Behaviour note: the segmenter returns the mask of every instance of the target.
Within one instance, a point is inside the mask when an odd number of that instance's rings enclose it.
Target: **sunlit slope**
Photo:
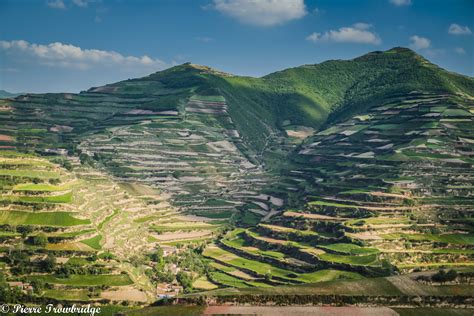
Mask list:
[[[6,135],[15,138],[17,147],[33,143],[37,147],[46,147],[45,143],[69,146],[75,135],[87,132],[99,132],[108,127],[134,124],[151,115],[166,115],[183,108],[192,95],[213,96],[223,97],[228,105],[227,113],[250,151],[258,152],[265,148],[268,140],[281,133],[285,126],[302,125],[318,128],[326,123],[346,118],[356,113],[363,112],[371,106],[388,98],[399,96],[415,91],[422,91],[441,94],[450,93],[472,96],[474,92],[474,84],[470,78],[445,71],[408,49],[395,48],[387,51],[370,53],[352,60],[335,60],[313,65],[306,65],[276,72],[260,78],[242,77],[220,72],[204,66],[184,64],[141,78],[123,81],[75,94],[30,94],[11,100],[3,100],[0,114],[4,123],[3,130]],[[220,124],[227,125],[228,119],[218,120]]]
[[[0,241],[4,255],[0,265],[10,271],[9,280],[30,282],[39,280],[50,285],[41,295],[45,297],[68,300],[91,300],[112,299],[124,291],[129,293],[121,299],[141,302],[154,298],[154,287],[142,266],[129,264],[139,255],[152,251],[158,245],[201,242],[214,237],[222,226],[218,223],[205,223],[196,218],[185,216],[169,205],[166,194],[139,184],[114,182],[107,174],[80,162],[78,158],[51,156],[47,157],[11,151],[0,151]],[[45,268],[47,258],[52,258],[51,268]],[[91,293],[84,287],[101,287]],[[69,289],[64,293],[65,285]]]
[[[415,270],[469,267],[474,264],[474,240],[471,210],[474,206],[473,191],[473,100],[462,94],[442,94],[414,91],[405,95],[389,97],[348,120],[344,120],[318,132],[292,153],[279,178],[279,190],[288,194],[286,210],[266,217],[256,226],[231,231],[202,254],[213,261],[209,278],[219,285],[243,288],[322,281],[321,275],[331,278],[350,278],[371,277]]]
[[[388,98],[419,90],[437,93],[461,93],[473,96],[474,86],[472,79],[445,71],[408,49],[402,48],[396,48],[383,52],[375,52],[350,60],[333,60],[314,65],[305,65],[273,73],[261,78],[230,76],[222,77],[227,84],[221,89],[229,94],[229,103],[246,115],[248,111],[254,116],[261,112],[261,119],[270,126],[303,125],[318,127],[324,124],[330,114],[330,121],[346,118]]]
[[[285,218],[293,222],[294,227],[300,227],[305,222],[323,222],[353,243],[378,248],[383,257],[400,268],[435,267],[442,265],[473,265],[472,210],[474,206],[473,167],[474,162],[473,101],[457,95],[421,93],[412,93],[403,97],[394,98],[371,108],[362,114],[336,124],[308,139],[294,156],[292,169],[287,171],[285,177],[296,188],[292,200],[295,206],[304,206],[301,212],[285,212],[279,223],[285,223]]]
[[[281,170],[291,169],[289,157],[301,141],[319,128],[349,119],[356,114],[364,114],[372,107],[409,96],[413,93],[440,95],[456,95],[464,100],[471,98],[473,89],[472,79],[442,70],[407,48],[395,48],[384,52],[374,52],[352,60],[338,60],[288,69],[259,78],[242,77],[220,72],[207,67],[191,64],[183,64],[142,78],[132,79],[90,89],[79,94],[30,94],[0,101],[0,144],[1,148],[48,153],[67,153],[81,157],[81,161],[110,172],[118,179],[152,185],[172,193],[174,203],[198,215],[209,215],[220,218],[228,218],[237,210],[245,211],[253,209],[256,216],[265,216],[272,209],[283,207],[281,200],[264,201],[270,194],[288,201],[288,188],[292,188],[291,177],[281,177]],[[283,181],[284,185],[276,188],[275,184]]]

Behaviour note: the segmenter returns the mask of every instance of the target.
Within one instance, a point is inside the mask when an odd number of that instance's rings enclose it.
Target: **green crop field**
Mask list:
[[[37,213],[17,211],[0,211],[0,224],[21,225],[30,225],[53,226],[66,226],[85,225],[90,224],[90,220],[86,219],[80,219],[73,217],[70,213],[64,212],[37,212]]]
[[[47,184],[39,184],[27,183],[25,184],[19,184],[14,186],[13,189],[15,191],[32,191],[45,192],[64,191],[68,189],[68,187],[55,185]]]
[[[71,192],[60,195],[46,196],[0,196],[0,200],[5,200],[10,202],[14,202],[37,203],[70,203],[72,200],[72,194]]]
[[[67,262],[68,264],[79,265],[89,265],[93,263],[85,258],[81,257],[71,257]]]
[[[214,282],[225,286],[238,288],[245,287],[249,287],[249,284],[248,284],[244,281],[221,272],[210,272],[209,275],[210,279]]]
[[[43,296],[44,297],[52,298],[61,300],[72,301],[78,300],[82,301],[86,301],[90,299],[88,295],[88,291],[86,290],[69,290],[67,291],[63,290],[59,290],[49,289],[44,291]]]
[[[292,275],[291,271],[286,270],[264,263],[243,258],[221,249],[217,248],[212,248],[214,249],[207,248],[203,254],[204,256],[215,259],[218,262],[223,262],[234,267],[252,271],[252,272],[261,276],[265,276],[268,272],[272,275],[286,280],[291,281],[290,275]]]
[[[85,240],[80,241],[94,249],[98,250],[101,249],[101,243],[102,237],[101,235],[97,235],[93,237]]]
[[[437,234],[439,235],[431,234],[406,234],[402,233],[400,234],[387,234],[383,235],[383,237],[390,240],[403,238],[404,239],[415,241],[431,241],[436,242],[453,244],[470,245],[474,244],[474,236],[467,234]]]
[[[33,170],[35,169],[29,170],[18,170],[0,169],[0,176],[20,177],[27,178],[53,179],[57,179],[60,177],[58,173],[57,172],[47,171]]]
[[[274,251],[267,250],[263,250],[253,247],[245,247],[245,240],[239,235],[244,232],[241,230],[235,230],[224,239],[221,240],[222,243],[232,248],[240,249],[256,255],[260,255],[265,256],[276,258],[282,258],[286,256],[281,253]]]
[[[340,244],[321,245],[320,248],[332,250],[336,252],[344,254],[359,255],[363,255],[377,253],[379,252],[379,250],[375,248],[369,248],[361,247],[357,245],[353,244],[349,244],[339,243]]]
[[[360,274],[352,272],[343,271],[335,270],[321,270],[311,273],[302,274],[297,278],[307,283],[311,283],[322,282],[341,279],[361,279],[363,278]]]
[[[214,290],[209,292],[210,295],[223,296],[230,294],[237,295],[249,295],[253,294],[262,295],[293,295],[318,294],[322,295],[326,294],[351,295],[388,295],[393,296],[402,295],[403,292],[386,279],[377,278],[375,279],[346,280],[340,280],[310,284],[290,286],[277,286],[270,288],[248,288],[231,291],[225,289],[219,290]]]
[[[377,256],[373,254],[371,255],[339,255],[327,253],[319,255],[319,256],[322,260],[339,263],[344,263],[354,265],[362,265],[367,266],[376,265],[378,264],[377,260]]]
[[[80,287],[97,286],[123,286],[127,285],[132,284],[132,281],[128,275],[124,274],[120,274],[116,275],[72,275],[67,278],[61,278],[51,275],[42,275],[30,276],[29,279],[38,279],[43,281],[47,283],[74,286]]]
[[[112,214],[108,216],[99,224],[97,228],[98,230],[102,230],[102,229],[107,223],[108,222],[115,216],[119,213],[119,210],[117,209],[115,209]]]

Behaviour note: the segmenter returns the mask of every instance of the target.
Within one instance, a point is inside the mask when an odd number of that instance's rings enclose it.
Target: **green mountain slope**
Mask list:
[[[471,96],[474,92],[472,79],[445,71],[430,63],[424,58],[405,48],[396,48],[383,52],[374,52],[352,60],[344,61],[329,61],[315,65],[306,65],[277,72],[261,78],[254,78],[234,76],[205,76],[212,82],[212,86],[225,96],[231,106],[229,110],[248,142],[259,148],[265,145],[264,136],[287,125],[301,125],[318,128],[328,122],[332,122],[347,118],[368,108],[394,95],[400,95],[419,90],[437,93],[464,93]]]
[[[64,210],[55,204],[59,201],[73,211],[70,220],[88,226],[85,235],[65,246],[78,250],[109,249],[126,262],[139,249],[145,251],[157,243],[173,247],[177,243],[206,239],[214,241],[202,253],[211,268],[199,272],[205,280],[221,287],[264,287],[388,275],[394,272],[445,266],[470,266],[474,263],[472,227],[474,142],[474,79],[445,71],[408,49],[395,48],[384,52],[375,52],[347,61],[338,60],[292,68],[257,78],[234,76],[204,66],[185,64],[143,77],[92,88],[78,94],[30,94],[0,101],[0,148],[6,152],[1,177],[3,196],[2,212],[17,211],[56,210],[56,223]],[[144,270],[127,264],[122,265],[147,292],[153,286]],[[65,196],[53,192],[75,176],[85,180]],[[60,178],[48,173],[59,168],[27,154],[33,152],[67,168],[78,170],[71,174],[61,169]],[[17,222],[39,222],[28,214],[16,214]],[[239,227],[219,236],[222,225]],[[90,190],[96,188],[108,197],[103,201]],[[33,193],[23,194],[17,186],[33,189]],[[129,197],[138,193],[140,202]],[[11,214],[4,213],[4,220],[8,222]],[[133,237],[136,247],[126,241]],[[85,216],[75,217],[82,210]],[[9,232],[9,239],[18,236]]]
[[[470,78],[446,72],[406,49],[394,49],[386,52],[369,54],[351,61],[337,61],[291,69],[259,79],[227,79],[240,81],[245,80],[264,98],[267,86],[258,86],[267,80],[282,91],[299,91],[307,97],[309,109],[321,109],[320,113],[326,112],[326,119],[312,120],[310,115],[297,114],[299,124],[318,124],[323,127],[295,150],[290,150],[280,168],[279,184],[272,191],[281,193],[291,210],[265,217],[260,224],[229,233],[203,254],[217,263],[233,266],[232,276],[241,271],[257,277],[264,276],[259,262],[270,263],[271,282],[299,283],[314,277],[311,273],[325,269],[349,271],[367,276],[390,274],[393,269],[404,271],[435,268],[441,266],[470,266],[473,262],[472,210],[474,206],[473,194],[473,105],[472,90],[474,81]],[[302,98],[289,98],[287,106],[296,111],[301,110]],[[327,90],[323,87],[325,82],[333,88]],[[291,120],[289,116],[281,115],[282,119]]]
[[[330,61],[315,65],[307,65],[277,72],[261,78],[240,77],[220,72],[204,66],[184,64],[142,78],[128,80],[88,90],[79,94],[29,94],[10,101],[3,101],[3,145],[25,150],[55,152],[59,149],[65,149],[83,158],[94,157],[98,164],[122,179],[132,179],[170,189],[178,194],[176,200],[187,200],[182,196],[202,191],[214,192],[203,199],[202,204],[206,205],[220,198],[231,174],[245,174],[244,178],[238,177],[231,183],[240,183],[238,191],[247,191],[253,181],[263,188],[270,178],[279,174],[281,169],[287,169],[287,159],[301,140],[317,129],[365,112],[372,107],[417,91],[436,94],[454,94],[465,97],[473,94],[473,80],[441,69],[406,48],[395,48],[384,52],[374,52],[349,61]],[[152,147],[134,150],[137,157],[131,159],[127,147],[136,146],[138,138]],[[165,161],[158,165],[152,151],[154,143]],[[181,160],[182,167],[167,168],[176,159]],[[183,162],[183,154],[191,158],[191,162]],[[268,171],[260,177],[258,167]],[[278,196],[288,198],[284,188]],[[265,193],[273,193],[273,186]],[[224,205],[231,201],[224,197]],[[226,191],[235,192],[233,186]],[[301,134],[300,137],[287,137]],[[240,167],[234,163],[239,160]]]

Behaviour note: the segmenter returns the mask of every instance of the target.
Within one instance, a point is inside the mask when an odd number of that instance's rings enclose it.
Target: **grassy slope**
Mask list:
[[[78,219],[72,216],[66,212],[39,212],[35,213],[31,212],[13,211],[0,211],[0,224],[19,225],[34,225],[57,226],[73,226],[78,225],[89,224],[91,220],[85,219]]]
[[[229,104],[229,113],[247,145],[254,151],[259,151],[265,146],[267,136],[273,133],[281,133],[283,125],[304,125],[318,128],[329,122],[338,121],[360,112],[389,96],[396,94],[406,94],[414,90],[420,90],[444,93],[461,92],[474,95],[474,84],[470,78],[444,71],[407,48],[395,48],[384,52],[373,52],[352,60],[333,60],[314,65],[305,65],[276,72],[260,78],[243,77],[224,74],[203,66],[184,64],[141,78],[114,83],[106,86],[107,91],[93,89],[77,95],[53,94],[31,95],[15,102],[35,102],[36,106],[48,106],[50,113],[39,119],[30,118],[35,122],[34,130],[41,131],[43,141],[55,142],[68,141],[77,134],[100,131],[105,126],[131,124],[140,117],[126,117],[122,114],[134,108],[154,111],[175,110],[178,104],[193,94],[208,96],[223,95]],[[84,117],[72,112],[67,118],[63,116],[63,105],[80,102],[87,108],[91,109],[91,113]],[[55,124],[71,126],[75,129],[70,133],[63,133],[66,137],[49,132],[44,128]],[[16,138],[26,137],[33,130],[31,125],[29,130],[16,131]],[[146,97],[145,101],[135,105],[125,101]],[[28,111],[24,114],[34,114]]]
[[[443,93],[463,92],[472,95],[474,94],[474,83],[470,78],[448,72],[432,64],[409,49],[395,48],[384,52],[374,52],[352,60],[336,60],[314,65],[305,65],[273,73],[261,78],[230,76],[220,76],[218,81],[215,76],[209,78],[212,83],[227,99],[230,105],[230,113],[242,133],[256,146],[261,146],[266,131],[273,129],[279,129],[285,124],[312,126],[318,128],[329,122],[338,121],[364,111],[364,110],[389,96],[406,94],[412,91],[419,90]]]
[[[30,279],[40,279],[47,283],[68,285],[72,285],[77,287],[86,286],[98,286],[102,285],[109,286],[122,286],[132,284],[130,277],[126,274],[118,274],[114,275],[72,275],[67,278],[62,278],[56,277],[52,275],[39,275],[28,277]]]

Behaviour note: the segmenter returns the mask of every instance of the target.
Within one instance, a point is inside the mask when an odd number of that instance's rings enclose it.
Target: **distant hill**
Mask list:
[[[3,90],[0,90],[0,98],[12,98],[20,95],[24,93],[11,93],[7,91]]]

